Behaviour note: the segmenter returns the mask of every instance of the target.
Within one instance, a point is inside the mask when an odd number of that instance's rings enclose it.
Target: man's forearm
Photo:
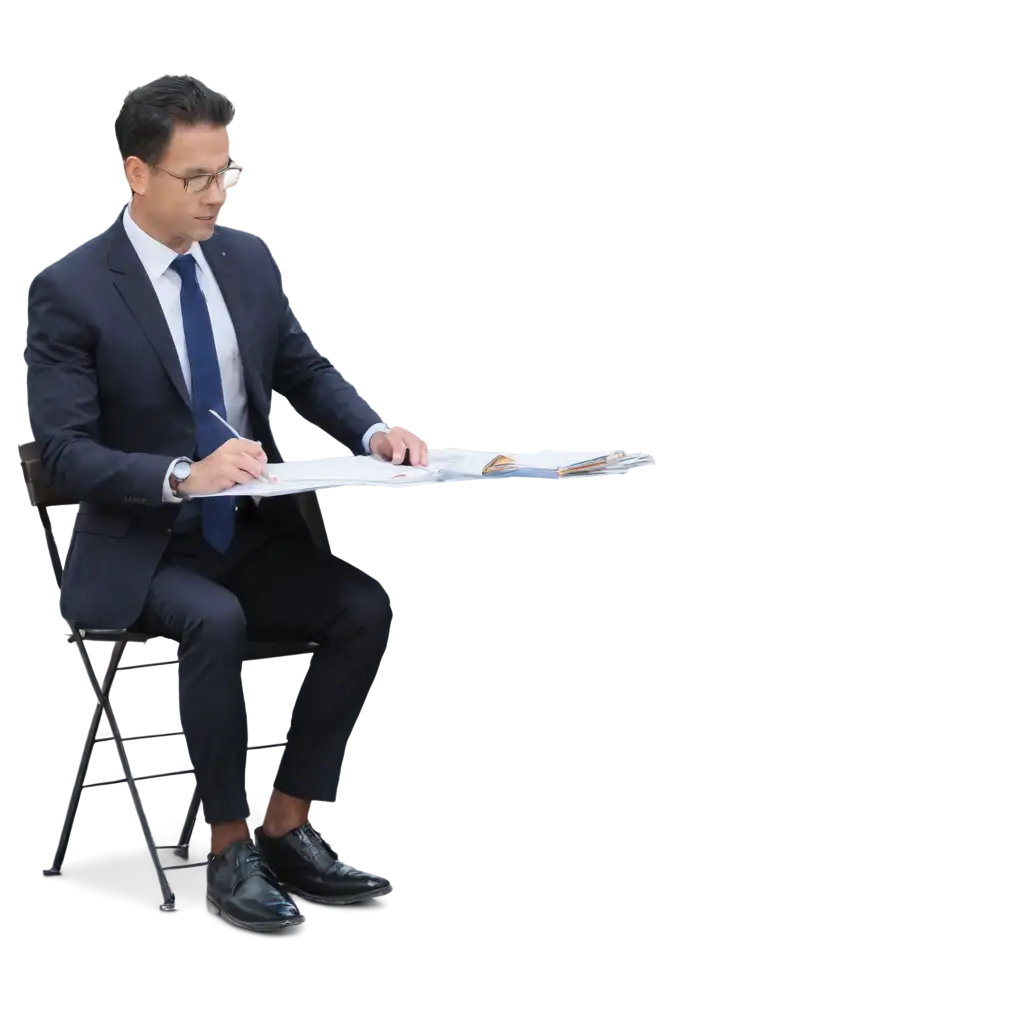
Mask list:
[[[41,460],[45,472],[54,487],[67,499],[111,505],[161,505],[164,500],[163,488],[169,473],[169,461],[166,455],[120,452],[107,448],[88,438],[45,437],[34,427],[37,437],[42,441]]]
[[[358,394],[353,386],[346,382],[333,367],[329,365],[317,370],[303,383],[282,392],[300,415],[332,436],[358,455],[364,453],[364,438],[368,429],[379,424],[382,419]]]

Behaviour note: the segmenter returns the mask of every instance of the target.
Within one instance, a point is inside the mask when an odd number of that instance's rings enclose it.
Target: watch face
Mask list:
[[[173,474],[179,480],[184,480],[189,477],[191,469],[191,464],[187,462],[179,462],[175,464]]]

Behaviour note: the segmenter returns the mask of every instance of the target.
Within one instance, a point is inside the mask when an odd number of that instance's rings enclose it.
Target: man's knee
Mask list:
[[[246,643],[247,624],[245,614],[237,598],[229,592],[225,591],[214,599],[206,601],[201,608],[193,609],[184,639],[192,645],[227,653],[241,650]]]
[[[367,578],[354,594],[351,590],[338,596],[339,615],[334,618],[334,631],[346,632],[353,627],[379,632],[386,632],[390,626],[392,613],[389,595],[377,581]]]

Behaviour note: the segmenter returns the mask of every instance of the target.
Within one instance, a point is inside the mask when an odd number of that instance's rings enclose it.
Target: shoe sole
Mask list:
[[[326,896],[308,892],[303,889],[283,883],[281,888],[308,900],[312,903],[329,903],[335,906],[344,906],[350,903],[371,903],[383,899],[391,894],[391,884],[363,893],[356,893],[352,896]]]
[[[229,924],[248,932],[258,932],[262,935],[266,935],[272,932],[292,932],[302,924],[301,916],[285,922],[271,921],[254,922],[250,921],[243,922],[233,916],[215,903],[210,903],[214,910]]]

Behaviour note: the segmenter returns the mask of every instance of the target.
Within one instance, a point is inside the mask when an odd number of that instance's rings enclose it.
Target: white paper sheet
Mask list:
[[[508,471],[517,467],[525,469],[554,470],[614,455],[614,451],[568,451],[546,450],[538,453],[526,454],[507,452],[487,452],[449,448],[429,451],[429,468],[447,474],[459,476],[481,476],[486,466],[499,456],[509,460]],[[500,470],[486,475],[502,475]]]
[[[557,470],[598,460],[592,473],[621,472],[635,464],[644,464],[651,456],[627,455],[621,459],[621,466],[616,465],[617,451],[570,451],[548,450],[531,454],[487,452],[449,448],[428,450],[428,468],[397,466],[372,456],[349,456],[326,459],[299,461],[267,465],[267,472],[277,478],[275,482],[255,481],[228,489],[222,495],[269,497],[348,485],[393,486],[409,486],[419,483],[436,483],[450,480],[499,479],[504,476],[536,476],[557,478]],[[484,473],[484,468],[500,455],[509,460],[508,471]],[[606,458],[610,459],[607,467],[599,461]],[[591,475],[586,470],[580,475]]]
[[[510,456],[517,465],[525,468],[538,469],[559,469],[611,456],[615,454],[614,450],[589,451],[569,451],[545,450],[537,453]]]
[[[481,476],[485,467],[494,460],[498,453],[448,448],[428,450],[428,459],[429,469],[445,474],[476,477]]]
[[[360,485],[407,486],[414,483],[440,482],[441,476],[435,471],[418,467],[397,466],[371,456],[348,456],[338,458],[266,464],[266,472],[276,478],[276,482],[254,481],[227,489],[220,495],[270,497],[337,486]],[[213,495],[196,493],[195,497],[207,497]]]

